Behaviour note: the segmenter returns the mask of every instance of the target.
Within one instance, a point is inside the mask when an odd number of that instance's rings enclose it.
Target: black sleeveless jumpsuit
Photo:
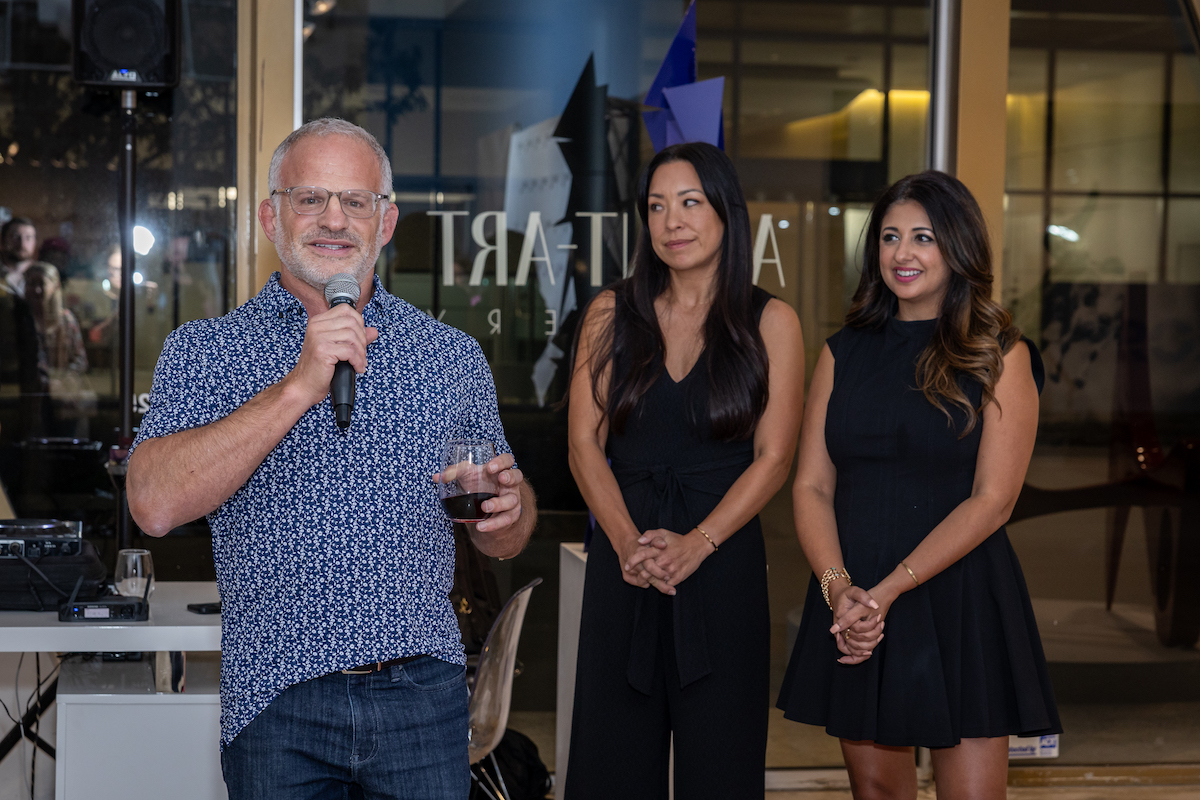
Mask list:
[[[623,582],[619,559],[605,533],[597,527],[587,558],[569,761],[565,790],[567,799],[663,800],[667,797],[669,742],[673,732],[675,752],[675,796],[681,800],[763,797],[769,696],[769,620],[765,547],[757,516],[725,542],[669,597],[652,588],[642,589]],[[608,454],[631,518],[639,532],[660,527],[685,535],[716,507],[730,487],[753,461],[753,441],[721,442],[709,438],[706,407],[710,378],[705,357],[677,384],[664,370],[631,415],[622,434],[608,436]],[[758,319],[771,295],[755,288],[754,307]]]

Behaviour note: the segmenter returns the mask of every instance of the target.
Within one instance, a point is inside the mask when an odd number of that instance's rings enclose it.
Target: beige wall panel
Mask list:
[[[268,197],[268,174],[270,159],[275,148],[295,127],[295,120],[299,117],[296,67],[299,62],[298,7],[296,0],[247,0],[239,4],[238,63],[238,90],[237,303],[241,303],[252,297],[280,265],[274,247],[265,236],[257,220],[257,209],[262,199]]]
[[[1002,270],[1005,173],[1006,101],[1008,74],[1010,0],[962,0],[957,141],[957,175],[977,198],[989,227],[995,271],[994,297],[999,300],[1002,281]]]

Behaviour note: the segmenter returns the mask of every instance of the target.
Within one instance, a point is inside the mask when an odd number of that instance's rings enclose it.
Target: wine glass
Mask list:
[[[496,496],[499,490],[496,476],[487,471],[486,464],[495,457],[495,446],[490,440],[449,440],[443,451],[439,487],[439,497],[448,516],[453,522],[474,523],[485,519],[488,515],[481,507],[485,501]]]
[[[114,580],[115,589],[118,595],[141,598],[144,594],[148,599],[154,590],[153,564],[150,552],[145,549],[123,549],[118,552]],[[147,581],[149,585],[149,592],[147,592]]]

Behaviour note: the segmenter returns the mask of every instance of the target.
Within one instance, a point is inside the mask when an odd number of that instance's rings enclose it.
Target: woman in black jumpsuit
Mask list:
[[[676,796],[681,799],[755,797],[763,794],[768,702],[769,625],[764,544],[757,514],[786,478],[797,441],[804,361],[798,320],[791,308],[751,285],[750,227],[745,204],[729,159],[710,145],[686,144],[664,149],[649,165],[639,188],[639,208],[644,224],[631,277],[598,296],[587,312],[577,345],[570,399],[571,468],[598,524],[587,560],[566,797],[658,800],[667,796],[669,747],[674,736]]]

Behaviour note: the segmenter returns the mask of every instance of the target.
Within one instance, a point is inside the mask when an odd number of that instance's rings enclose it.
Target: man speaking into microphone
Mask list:
[[[535,497],[515,465],[500,422],[491,372],[475,339],[439,322],[385,291],[374,273],[375,260],[396,226],[398,211],[389,201],[392,173],[387,156],[371,134],[343,120],[321,119],[302,126],[279,145],[269,168],[270,199],[260,205],[258,218],[284,265],[255,297],[224,317],[188,323],[168,336],[156,367],[150,402],[129,460],[127,483],[130,510],[141,528],[155,537],[202,515],[209,519],[222,609],[221,718],[222,767],[230,798],[342,798],[348,792],[368,798],[466,798],[469,792],[467,693],[459,628],[449,601],[454,559],[453,533],[433,483],[445,442],[454,439],[490,439],[500,455],[487,464],[501,491],[483,504],[490,517],[470,527],[473,542],[489,556],[513,557],[526,545],[536,519]],[[352,370],[336,393],[345,413],[335,418],[331,384],[342,361]]]

